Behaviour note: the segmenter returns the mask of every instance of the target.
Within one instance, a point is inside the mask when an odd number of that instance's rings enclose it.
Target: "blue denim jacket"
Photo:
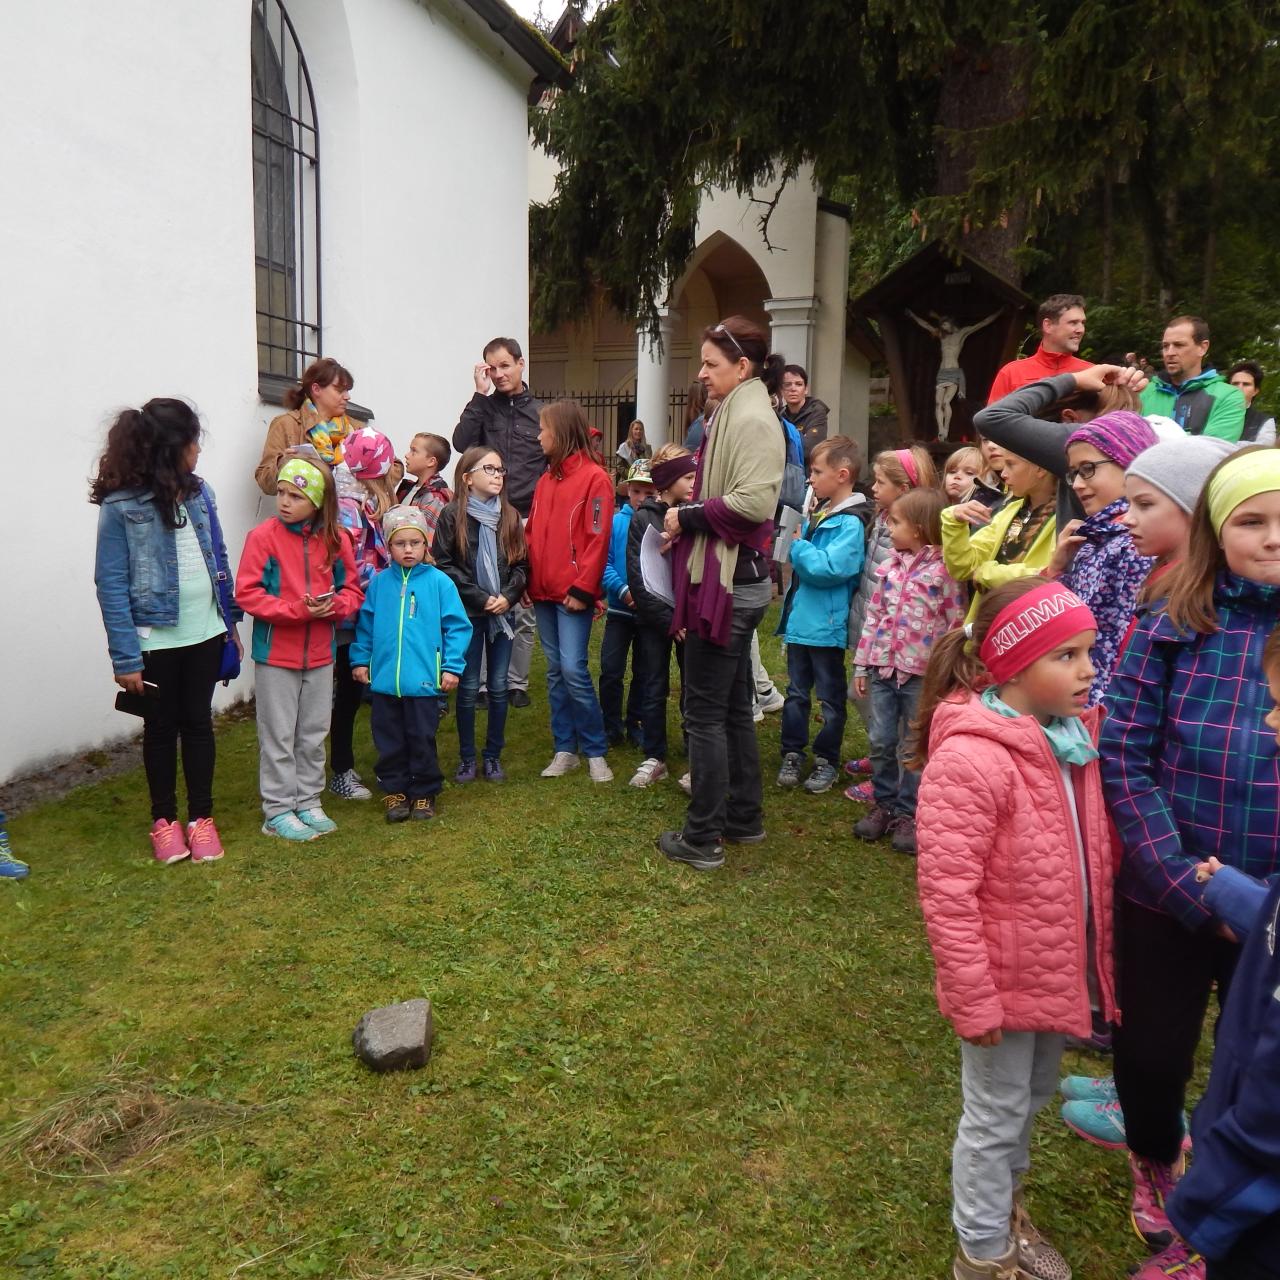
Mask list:
[[[142,489],[123,489],[108,495],[100,506],[95,561],[95,582],[114,672],[119,675],[142,670],[143,662],[137,629],[141,626],[175,626],[178,620],[178,576],[175,533],[167,527],[155,506],[152,493]],[[225,541],[213,545],[208,506],[217,512],[213,491],[201,481],[201,490],[185,503],[216,592],[220,580],[231,581]],[[239,608],[233,609],[233,623],[243,616]]]

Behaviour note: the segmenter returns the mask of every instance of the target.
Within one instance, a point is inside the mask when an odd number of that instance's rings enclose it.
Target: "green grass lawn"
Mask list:
[[[10,823],[16,852],[34,865],[30,881],[0,886],[0,1040],[9,1069],[0,1084],[0,1275],[24,1277],[660,1277],[940,1277],[950,1273],[949,1154],[958,1107],[957,1042],[937,1013],[910,860],[851,839],[855,808],[836,791],[816,797],[776,790],[777,717],[762,726],[768,843],[731,852],[724,871],[707,875],[669,864],[652,847],[658,831],[679,825],[684,801],[673,780],[643,793],[625,786],[639,753],[614,752],[615,783],[536,777],[552,750],[542,698],[510,717],[507,786],[446,788],[435,823],[386,827],[379,804],[331,803],[338,833],[298,848],[260,835],[253,723],[232,724],[220,736],[217,815],[229,855],[213,867],[151,864],[142,773],[85,788]],[[1030,1207],[1082,1277],[1116,1277],[1140,1252],[1124,1221],[1124,1162],[1070,1137],[1049,1112],[1038,1125]],[[353,1058],[349,1033],[367,1007],[422,995],[435,1003],[435,1055],[423,1071],[376,1077]],[[81,1122],[95,1110],[147,1121],[123,1141],[95,1140]],[[452,719],[443,723],[440,752],[448,774],[458,759]],[[365,778],[373,777],[365,713],[356,727]],[[61,1118],[14,1130],[59,1103]],[[765,661],[780,672],[778,646],[769,640]]]

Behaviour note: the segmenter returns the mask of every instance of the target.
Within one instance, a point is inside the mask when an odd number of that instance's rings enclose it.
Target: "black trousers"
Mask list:
[[[376,773],[379,784],[387,794],[403,794],[411,801],[439,794],[443,787],[443,776],[438,762],[436,738],[440,714],[440,700],[436,697],[413,697],[399,698],[374,692],[372,696],[372,732],[378,755]]]
[[[365,687],[355,682],[351,674],[350,643],[336,646],[334,670],[334,700],[330,732],[330,764],[332,773],[341,774],[355,767],[353,740],[355,719],[365,696]]]
[[[180,739],[183,772],[187,793],[188,822],[212,816],[215,751],[211,704],[220,664],[224,638],[222,634],[195,645],[143,653],[143,678],[157,687],[146,700],[143,737],[143,761],[150,795],[152,820],[177,821],[177,753]]]
[[[684,644],[676,641],[662,628],[636,624],[632,690],[639,694],[641,744],[645,757],[665,761],[667,754],[667,707],[670,691],[670,660],[673,644],[676,651],[678,665],[682,674],[682,705],[683,692]]]
[[[714,844],[726,833],[755,833],[763,821],[761,770],[753,714],[754,692],[750,650],[752,635],[765,613],[764,607],[734,607],[728,644],[719,646],[690,632],[686,640],[684,673],[685,713],[692,791],[682,831],[687,842],[701,846]]]
[[[608,612],[600,650],[599,696],[607,739],[611,745],[627,737],[639,736],[643,690],[639,689],[638,652],[632,654],[638,640],[638,625],[634,618]],[[625,722],[623,715],[624,689],[628,656],[632,657],[632,678],[626,702]]]
[[[1113,1043],[1115,1084],[1124,1115],[1127,1145],[1136,1155],[1165,1164],[1175,1163],[1181,1149],[1185,1098],[1213,984],[1217,982],[1219,1007],[1225,1002],[1240,948],[1209,930],[1192,933],[1168,915],[1118,900],[1117,982],[1122,1021],[1115,1031]]]

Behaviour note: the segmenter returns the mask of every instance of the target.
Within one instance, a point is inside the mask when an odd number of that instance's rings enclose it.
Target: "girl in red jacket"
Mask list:
[[[325,781],[325,744],[332,709],[335,624],[358,613],[362,600],[351,544],[340,525],[333,475],[323,462],[294,458],[284,464],[277,479],[277,515],[249,532],[236,579],[236,599],[243,611],[253,616],[252,656],[256,665],[256,713],[260,750],[260,788],[265,818],[263,833],[294,841],[309,841],[336,828],[319,804]]]
[[[953,1153],[953,1219],[960,1243],[952,1271],[956,1280],[1022,1275],[1069,1280],[1071,1269],[1031,1222],[1020,1198],[1034,1116],[1054,1094],[1065,1035],[1089,1036],[1095,1006],[1107,1019],[1115,1015],[1111,959],[1114,853],[1102,792],[1096,743],[1101,711],[1086,708],[1094,672],[1088,653],[1096,638],[1096,621],[1080,599],[1060,584],[1029,576],[997,587],[985,596],[971,625],[937,640],[927,671],[918,721],[923,772],[918,807],[919,892],[936,965],[938,1006],[960,1036],[963,1109]]]
[[[555,754],[541,776],[556,778],[579,766],[579,752],[586,753],[591,780],[604,783],[613,779],[605,757],[607,746],[601,708],[588,668],[587,655],[592,619],[607,557],[613,511],[613,485],[591,445],[587,420],[576,402],[565,400],[543,407],[539,420],[539,442],[549,465],[537,482],[525,531],[529,564],[528,596],[534,604],[539,638],[547,659],[547,680]]]

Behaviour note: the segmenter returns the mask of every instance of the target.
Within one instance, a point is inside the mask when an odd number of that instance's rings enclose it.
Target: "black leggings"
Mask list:
[[[1117,980],[1122,1019],[1113,1036],[1114,1079],[1124,1115],[1128,1146],[1136,1155],[1165,1164],[1174,1163],[1181,1148],[1185,1099],[1212,987],[1216,981],[1220,1007],[1225,1001],[1240,948],[1208,929],[1193,933],[1169,916],[1118,898]]]
[[[364,687],[352,679],[350,660],[350,643],[337,645],[334,673],[334,699],[330,732],[330,762],[332,774],[341,774],[355,767],[353,740],[355,719],[364,699]]]
[[[187,796],[189,821],[212,816],[215,751],[211,703],[220,666],[224,635],[219,635],[199,644],[171,649],[154,650],[143,654],[143,678],[157,687],[146,699],[143,738],[143,761],[149,789],[152,820],[177,821],[177,750],[179,738]]]

